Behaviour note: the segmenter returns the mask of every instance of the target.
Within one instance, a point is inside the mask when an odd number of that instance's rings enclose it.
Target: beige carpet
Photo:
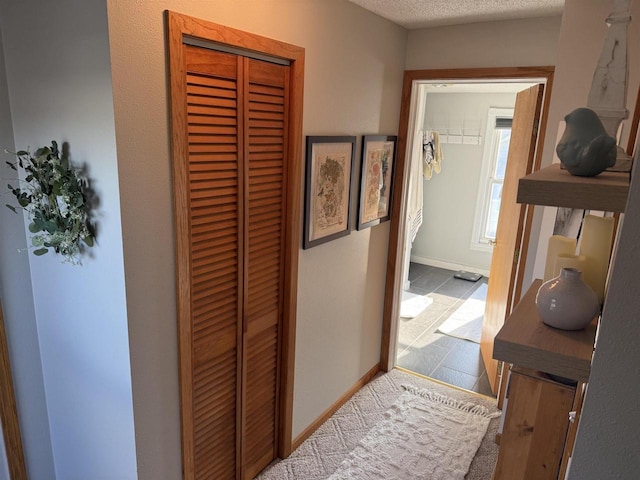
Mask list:
[[[255,480],[325,480],[332,475],[374,426],[385,418],[385,413],[404,392],[402,385],[412,385],[420,389],[426,389],[435,393],[448,396],[462,402],[471,402],[488,408],[491,412],[495,412],[495,399],[481,396],[455,389],[398,370],[394,370],[376,378],[357,393],[291,455],[287,459],[275,462],[259,475]],[[497,455],[498,448],[494,441],[499,419],[495,418],[490,420],[489,427],[471,464],[465,480],[486,480],[491,478]]]

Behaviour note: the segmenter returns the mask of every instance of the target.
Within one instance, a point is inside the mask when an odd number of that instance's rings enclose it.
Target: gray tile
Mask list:
[[[434,293],[457,299],[466,299],[477,287],[475,283],[470,282],[463,280],[453,278],[434,291]]]
[[[434,331],[439,323],[440,323],[450,316],[453,311],[449,305],[439,303],[434,300],[419,316],[415,318],[416,322],[430,328]],[[433,298],[430,295],[429,298]]]
[[[409,273],[408,277],[409,281],[413,281],[420,277],[426,273],[429,272],[430,268],[429,266],[411,262],[410,264]]]
[[[472,390],[483,395],[490,396],[495,398],[495,396],[491,390],[490,384],[488,378],[486,371],[484,373],[478,380],[474,386]]]
[[[423,375],[430,376],[442,360],[447,354],[450,351],[437,345],[430,345],[420,348],[412,345],[403,352],[399,353],[397,360],[397,365],[401,367]]]
[[[401,319],[400,321],[398,333],[398,352],[400,352],[412,344],[425,333],[429,331],[429,327],[417,322],[413,319],[405,321],[405,319]]]
[[[421,347],[429,345],[433,345],[441,347],[450,350],[454,349],[458,343],[462,340],[449,336],[436,332],[430,332],[432,333],[427,333],[416,339],[414,343],[416,347]]]
[[[440,365],[429,376],[436,379],[455,386],[469,390],[472,390],[479,378],[471,375]]]
[[[414,286],[413,283],[412,283],[407,291],[410,293],[421,295],[427,295],[431,293],[431,291],[427,289]]]
[[[460,340],[451,350],[447,357],[443,360],[442,365],[456,370],[465,373],[472,375],[475,377],[479,377],[485,372],[485,368],[480,351],[480,345],[476,343],[464,340]]]
[[[440,269],[426,272],[416,280],[411,282],[411,288],[419,288],[431,292],[439,288],[444,284],[451,278],[451,273],[448,271]]]
[[[445,305],[448,307],[456,306],[456,308],[460,306],[465,301],[453,296],[449,295],[440,293],[437,291],[433,292],[430,292],[428,296],[433,299],[435,304]],[[456,310],[454,309],[452,312]]]

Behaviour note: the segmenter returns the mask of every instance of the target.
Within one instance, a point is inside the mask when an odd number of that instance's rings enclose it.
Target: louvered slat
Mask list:
[[[243,459],[245,478],[261,470],[275,457],[278,393],[278,373],[279,331],[282,303],[282,247],[285,193],[284,186],[286,115],[286,67],[249,60],[249,81],[245,85],[248,100],[246,110],[247,134],[248,177],[245,181],[248,189],[247,224],[245,254],[248,275],[245,308],[246,330],[243,355],[245,378],[244,390]]]
[[[193,452],[195,478],[228,480],[235,479],[237,453],[236,448],[236,426],[238,383],[237,377],[239,312],[238,296],[240,291],[240,203],[239,134],[238,117],[237,58],[233,55],[185,46],[186,57],[188,165],[188,181],[190,201],[189,218],[191,229],[192,372]]]

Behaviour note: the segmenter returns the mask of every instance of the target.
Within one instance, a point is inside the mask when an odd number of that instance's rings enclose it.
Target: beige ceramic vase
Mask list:
[[[597,295],[582,279],[582,271],[572,268],[563,268],[559,276],[542,284],[538,291],[535,302],[542,321],[552,327],[565,330],[579,330],[588,326],[599,312],[600,306]]]

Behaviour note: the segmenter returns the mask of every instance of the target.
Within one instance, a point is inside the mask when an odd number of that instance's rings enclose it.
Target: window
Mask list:
[[[492,244],[496,238],[496,233],[509,146],[511,135],[511,126],[513,115],[513,109],[495,108],[489,108],[482,167],[480,178],[471,248],[475,250],[492,251]]]

